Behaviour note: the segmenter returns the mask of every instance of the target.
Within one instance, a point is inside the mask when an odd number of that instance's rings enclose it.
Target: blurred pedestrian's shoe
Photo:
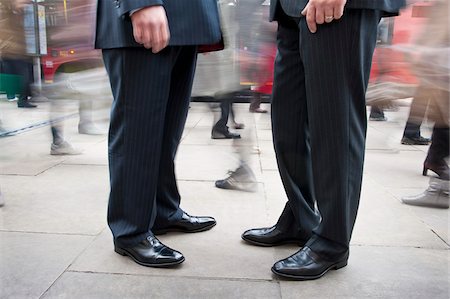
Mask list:
[[[144,266],[153,267],[166,267],[173,266],[177,265],[181,263],[185,260],[184,256],[179,252],[168,247],[161,243],[156,237],[152,236],[148,236],[147,238],[139,243],[133,247],[122,247],[115,245],[114,251],[119,254],[124,256],[128,256],[137,263]]]
[[[295,244],[300,246],[304,246],[309,238],[303,238],[299,236],[293,232],[287,232],[284,230],[278,228],[277,225],[272,226],[272,227],[252,229],[246,231],[242,234],[241,238],[245,241],[253,245],[267,247],[277,246],[287,244]]]
[[[372,105],[370,112],[369,119],[371,121],[387,121],[387,118],[385,117],[383,109],[380,107],[382,106]]]
[[[170,222],[167,226],[158,228],[153,226],[152,231],[155,235],[159,235],[164,234],[168,232],[173,232],[194,233],[201,232],[209,230],[216,225],[216,221],[213,217],[205,216],[191,216],[184,212],[182,215],[181,219],[174,221]]]
[[[252,171],[249,167],[245,165],[241,165],[234,171],[229,171],[229,177],[223,180],[218,180],[215,182],[215,186],[222,189],[237,190],[253,192],[257,191],[257,184],[256,179]]]
[[[11,102],[13,101],[17,101],[20,99],[18,97],[14,96],[7,96],[7,100]]]
[[[17,102],[17,106],[20,108],[36,108],[37,106],[32,104],[27,101],[29,100],[27,100],[22,99]]]
[[[245,128],[245,124],[241,123],[234,123],[234,126],[233,124],[234,129],[243,129]]]
[[[369,120],[372,121],[387,121],[387,119],[384,115],[374,114],[375,115],[370,115]]]
[[[79,134],[96,135],[103,135],[107,133],[98,127],[92,122],[82,122],[84,123],[79,123],[78,128],[78,130]]]
[[[57,144],[52,143],[51,146],[51,150],[50,154],[53,155],[78,155],[82,153],[81,150],[79,150],[73,147],[69,142],[65,141],[61,142],[63,143]]]
[[[408,145],[426,145],[430,144],[431,140],[432,139],[426,138],[425,138],[419,135],[420,136],[415,137],[411,137],[403,136],[402,141],[401,139],[401,144]]]
[[[272,272],[280,276],[296,280],[311,280],[320,278],[330,270],[337,270],[346,266],[347,264],[349,253],[348,251],[344,253],[338,258],[331,260],[326,259],[314,252],[308,247],[303,247],[301,250],[289,257],[274,264],[272,268]]]
[[[250,108],[249,111],[253,113],[267,113],[268,111],[259,107],[257,108]]]
[[[213,139],[236,139],[241,138],[240,134],[230,132],[227,126],[223,127],[218,127],[214,126],[212,130],[211,137]]]
[[[449,181],[437,179],[436,178],[430,180],[429,188],[419,195],[403,197],[402,202],[409,205],[429,207],[440,208],[449,208]]]
[[[427,176],[428,170],[430,170],[436,173],[439,177],[439,179],[444,180],[450,180],[450,172],[449,167],[445,161],[446,160],[443,160],[439,163],[433,163],[426,160],[425,160],[423,168],[423,176]]]

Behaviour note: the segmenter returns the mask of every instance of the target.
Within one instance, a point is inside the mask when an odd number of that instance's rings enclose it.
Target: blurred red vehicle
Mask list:
[[[47,83],[53,82],[56,73],[61,72],[73,72],[97,66],[102,64],[101,52],[94,49],[93,41],[94,41],[95,16],[96,0],[46,0],[44,4],[46,8],[46,14],[48,54],[41,58],[44,81]]]

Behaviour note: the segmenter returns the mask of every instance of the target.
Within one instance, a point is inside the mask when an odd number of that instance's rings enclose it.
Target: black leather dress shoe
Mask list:
[[[126,248],[115,245],[115,252],[124,256],[128,256],[134,260],[137,263],[144,266],[153,267],[168,267],[177,265],[181,263],[185,260],[184,256],[181,253],[170,248],[161,243],[155,236],[150,236],[135,246],[130,248]]]
[[[280,276],[296,280],[311,280],[320,278],[330,270],[334,269],[336,270],[346,266],[347,264],[349,254],[348,251],[346,252],[340,257],[335,260],[326,260],[314,252],[308,247],[303,247],[300,251],[289,257],[274,264],[272,268],[272,272]]]
[[[296,244],[302,246],[306,243],[308,238],[303,238],[291,233],[284,232],[279,229],[274,224],[274,226],[267,228],[251,229],[244,232],[241,237],[245,241],[249,243],[254,245],[267,247],[283,245],[284,244]]]
[[[182,232],[189,233],[202,232],[210,229],[216,225],[216,221],[213,217],[201,216],[191,216],[184,212],[180,220],[172,222],[168,226],[161,228],[153,228],[152,231],[155,235],[159,235],[164,234],[168,232]]]

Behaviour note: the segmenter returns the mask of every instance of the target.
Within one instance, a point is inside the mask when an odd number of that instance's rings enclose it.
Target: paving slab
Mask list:
[[[351,248],[351,254],[348,266],[337,271],[332,271],[320,280],[304,282],[298,282],[279,280],[283,299],[306,298],[406,298],[449,298],[449,251],[410,248],[358,246]],[[288,250],[283,251],[279,249],[278,253],[281,259],[293,253]]]
[[[263,298],[272,299],[281,298],[281,296],[278,283],[266,281],[230,280],[175,277],[142,276],[132,275],[119,275],[90,273],[68,272],[61,276],[55,284],[42,298],[96,298],[100,299],[121,298],[187,298],[185,299],[222,298]]]
[[[50,148],[52,141],[50,128],[47,126],[40,128],[22,133],[16,136],[0,138],[0,146],[2,149],[0,153],[0,174],[19,175],[24,175],[35,176],[75,156],[54,156],[50,155]],[[77,119],[70,119],[65,122],[65,138],[70,141],[73,146],[79,149],[83,152],[88,151],[92,154],[91,147],[106,139],[106,135],[94,135],[96,136],[78,134],[77,127]]]
[[[241,233],[254,225],[260,226],[267,223],[267,217],[264,200],[263,193],[253,193],[221,190],[209,185],[205,182],[180,182],[180,192],[183,198],[181,204],[182,208],[193,215],[211,215],[215,217],[218,223],[211,231],[195,234],[169,234],[158,237],[161,241],[169,246],[181,251],[186,257],[186,261],[179,270],[151,269],[137,265],[129,259],[115,254],[112,249],[112,239],[109,231],[105,231],[79,259],[72,266],[70,270],[115,273],[168,275],[185,276],[240,278],[269,279],[270,275],[266,268],[260,265],[260,257],[273,263],[273,250],[269,248],[262,248],[251,246],[246,246],[240,238]],[[199,194],[209,194],[210,197],[199,196]]]
[[[7,198],[6,205],[0,209],[0,231],[20,231],[35,232],[80,234],[95,235],[101,232],[106,225],[106,213],[109,188],[107,166],[69,165],[59,165],[36,177],[12,176],[0,176],[2,191]]]
[[[371,151],[371,150],[382,151],[389,151],[393,152],[404,151],[424,151],[429,147],[425,146],[417,146],[405,145],[401,144],[401,139],[403,135],[403,129],[400,130],[398,127],[394,126],[395,127],[384,128],[369,126],[367,132],[366,146],[366,150]]]
[[[244,279],[256,279],[271,280],[271,275],[267,265],[274,262],[274,252],[272,248],[255,247],[244,244],[240,239],[240,235],[236,233],[232,235],[224,232],[221,228],[217,227],[207,232],[196,234],[171,234],[158,237],[163,243],[182,252],[186,259],[185,263],[174,269],[163,269],[144,267],[137,264],[129,258],[116,254],[113,250],[112,236],[108,230],[102,233],[86,251],[71,265],[70,270],[75,271],[105,273],[134,274],[141,275],[154,275],[170,277],[192,277],[215,278]]]
[[[379,188],[378,184],[367,178],[363,182],[363,186],[361,200],[352,240],[352,244],[369,245],[402,246],[421,247],[441,249],[445,249],[449,247],[432,230],[429,226],[425,224],[405,206],[383,188]],[[274,172],[265,171],[263,175],[264,181],[264,185],[267,198],[267,205],[269,222],[265,226],[270,226],[275,224],[284,207],[287,200],[278,172]],[[436,218],[445,223],[447,215],[441,215]],[[415,233],[404,233],[406,231]]]
[[[390,153],[375,151],[367,151],[364,168],[365,175],[369,177],[385,188],[396,188],[400,187],[405,188],[414,188],[424,186],[428,183],[428,178],[422,176],[423,161],[425,160],[426,154],[420,151],[404,151],[397,153]]]
[[[395,198],[371,180],[365,179],[363,185],[362,193],[358,215],[352,239],[352,244],[391,246],[401,246],[427,248],[442,249],[447,249],[448,247],[431,229],[412,213],[406,206],[402,204]]]
[[[71,156],[64,160],[63,164],[87,165],[103,165],[108,166],[108,147],[106,138],[105,136],[104,140],[92,145],[85,149],[82,155]]]
[[[415,216],[444,241],[449,245],[450,243],[450,237],[449,233],[450,229],[450,209],[443,209],[411,206],[403,204],[402,206]],[[422,193],[426,188],[389,188],[386,190],[400,202],[402,197],[406,196],[415,195]]]
[[[192,145],[182,144],[179,150],[175,161],[176,165],[177,178],[180,180],[190,180],[213,181],[227,177],[227,172],[230,170],[235,170],[239,165],[239,161],[240,157],[236,150],[245,150],[249,152],[253,149],[249,147],[245,148],[240,147],[236,148],[228,145]],[[260,181],[261,170],[260,172],[259,156],[256,154],[249,154],[247,162],[255,174],[257,181]]]
[[[17,136],[0,138],[0,146],[2,150],[0,152],[0,174],[23,175],[34,176],[64,161],[67,158],[63,156],[50,156],[50,146],[51,142],[50,131],[48,127],[44,127]]]
[[[0,286],[0,298],[39,298],[66,269],[71,263],[84,249],[92,241],[93,237],[82,236],[27,233],[0,232]]]
[[[278,173],[278,167],[276,159],[275,151],[274,146],[272,141],[266,140],[259,140],[258,138],[258,146],[260,159],[261,167],[263,171],[277,171]]]

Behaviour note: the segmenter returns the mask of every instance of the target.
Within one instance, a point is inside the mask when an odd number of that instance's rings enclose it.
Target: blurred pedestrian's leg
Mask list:
[[[421,136],[420,128],[425,117],[426,112],[431,91],[423,86],[419,86],[411,104],[408,119],[406,123],[401,143],[409,145],[427,145],[431,142],[429,138],[425,138]]]
[[[384,113],[383,109],[381,105],[373,104],[371,107],[369,118],[369,120],[374,121],[386,121],[387,119],[384,114]]]
[[[250,112],[257,113],[267,113],[268,111],[264,109],[260,108],[261,103],[262,101],[262,97],[261,93],[255,92],[253,92],[252,95],[253,95],[251,101],[249,109]]]
[[[228,99],[228,95],[220,95],[219,98],[221,101],[220,107],[221,111],[219,120],[215,123],[212,129],[211,138],[214,139],[228,139],[241,138],[240,134],[235,133],[230,131],[227,125],[230,112],[232,108],[232,99]]]
[[[431,143],[425,162],[424,161],[423,175],[427,175],[427,171],[430,170],[434,172],[438,175],[440,179],[445,180],[449,180],[449,167],[447,163],[446,159],[449,155],[449,127],[440,128],[435,125],[432,136]]]

